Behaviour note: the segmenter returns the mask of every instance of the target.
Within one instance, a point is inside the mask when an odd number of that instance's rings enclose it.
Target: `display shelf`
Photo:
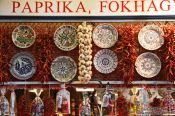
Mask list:
[[[12,82],[8,82],[0,83],[0,85],[39,85],[37,84],[46,85],[56,85],[61,84],[60,82],[52,81],[42,83],[38,81],[18,81],[14,82],[14,81]],[[165,81],[133,81],[132,84],[137,85],[143,84],[152,85],[164,85],[169,84],[167,85],[174,84],[175,84],[175,82]],[[107,85],[105,84],[117,85],[124,84],[124,82],[122,81],[91,81],[87,84],[102,84]],[[74,81],[70,83],[74,85],[78,84],[82,84],[78,81]]]

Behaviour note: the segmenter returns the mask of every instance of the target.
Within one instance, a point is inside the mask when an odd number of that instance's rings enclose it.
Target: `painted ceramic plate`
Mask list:
[[[154,25],[146,25],[148,26],[143,27],[140,31],[138,35],[138,40],[141,46],[146,49],[149,50],[156,50],[160,48],[164,43],[164,38],[162,37],[164,34],[163,30],[158,26]]]
[[[27,48],[31,46],[35,41],[36,37],[35,31],[29,26],[19,25],[21,26],[16,27],[12,33],[12,40],[15,45],[20,48]]]
[[[52,63],[51,68],[51,73],[53,77],[57,80],[61,82],[68,82],[74,78],[77,72],[77,67],[75,61],[71,58],[67,56],[59,56],[61,57],[57,57]]]
[[[145,52],[147,53],[144,53],[138,56],[138,58],[137,58],[135,63],[136,69],[136,70],[138,73],[139,74],[143,77],[147,78],[151,78],[157,75],[158,75],[159,71],[160,73],[161,67],[161,62],[157,55],[149,52]]]
[[[78,41],[77,36],[76,27],[68,25],[64,26],[59,27],[55,32],[54,37],[54,39],[55,45],[60,49],[64,51],[69,51],[74,49],[78,45]]]
[[[101,24],[99,25],[94,29],[93,34],[93,40],[96,45],[101,48],[108,48],[112,47],[117,41],[118,39],[118,33],[116,29],[112,25],[106,24]]]
[[[22,53],[17,53],[11,60],[11,66],[10,71],[12,75],[16,78],[21,80],[25,80],[31,78],[36,71],[35,60],[33,56],[29,53],[25,52],[20,52]]]
[[[102,50],[101,50],[95,54],[93,63],[94,63],[95,68],[100,72],[106,74],[113,72],[116,68],[118,64],[118,59],[116,54],[114,54],[116,53],[108,49],[104,49]]]

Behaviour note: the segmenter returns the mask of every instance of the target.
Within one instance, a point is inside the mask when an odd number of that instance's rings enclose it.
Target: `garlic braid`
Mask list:
[[[79,65],[78,71],[79,69],[79,74],[78,78],[81,83],[86,84],[90,81],[92,74],[92,28],[93,30],[92,25],[87,25],[86,22],[84,22],[80,25],[79,25],[77,30],[78,32],[79,48],[79,60],[78,67]]]

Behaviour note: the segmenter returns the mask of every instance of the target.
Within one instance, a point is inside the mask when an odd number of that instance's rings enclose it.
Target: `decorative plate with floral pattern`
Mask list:
[[[71,58],[67,56],[59,56],[61,57],[57,57],[52,63],[51,68],[51,73],[53,77],[57,80],[61,82],[68,82],[74,78],[77,72],[77,66],[74,60]]]
[[[141,46],[146,49],[149,50],[156,50],[160,48],[164,43],[164,38],[162,37],[164,34],[163,30],[158,26],[154,25],[148,25],[144,27],[140,30],[138,37],[138,40]]]
[[[106,49],[102,49],[104,50],[101,50],[95,54],[93,63],[94,63],[95,68],[100,72],[106,74],[113,72],[116,68],[118,64],[118,59],[116,54],[112,50]]]
[[[78,45],[78,41],[77,36],[76,27],[70,25],[66,25],[64,26],[59,27],[55,32],[54,37],[54,39],[55,45],[60,49],[64,51],[69,51],[74,49]]]
[[[31,78],[36,71],[35,60],[33,56],[29,53],[25,52],[20,52],[22,53],[18,53],[15,55],[14,56],[11,60],[11,66],[10,71],[12,75],[16,78],[21,80],[25,80]]]
[[[143,77],[147,78],[151,78],[157,75],[158,75],[159,71],[160,73],[161,67],[161,62],[157,55],[153,53],[147,52],[144,53],[138,56],[138,58],[137,58],[135,63],[136,69],[136,70],[138,73],[139,74]]]
[[[36,36],[35,31],[29,26],[23,25],[19,25],[21,26],[16,27],[12,33],[12,40],[15,45],[20,48],[27,48],[31,46],[35,42]]]
[[[117,42],[118,38],[118,33],[115,27],[109,24],[101,24],[99,25],[94,29],[93,34],[93,40],[96,45],[101,48],[109,48],[111,47]]]

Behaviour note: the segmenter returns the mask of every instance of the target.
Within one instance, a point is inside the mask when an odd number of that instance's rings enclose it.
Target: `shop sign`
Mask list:
[[[163,15],[174,15],[175,7],[175,0],[0,0],[0,16],[136,16]]]

